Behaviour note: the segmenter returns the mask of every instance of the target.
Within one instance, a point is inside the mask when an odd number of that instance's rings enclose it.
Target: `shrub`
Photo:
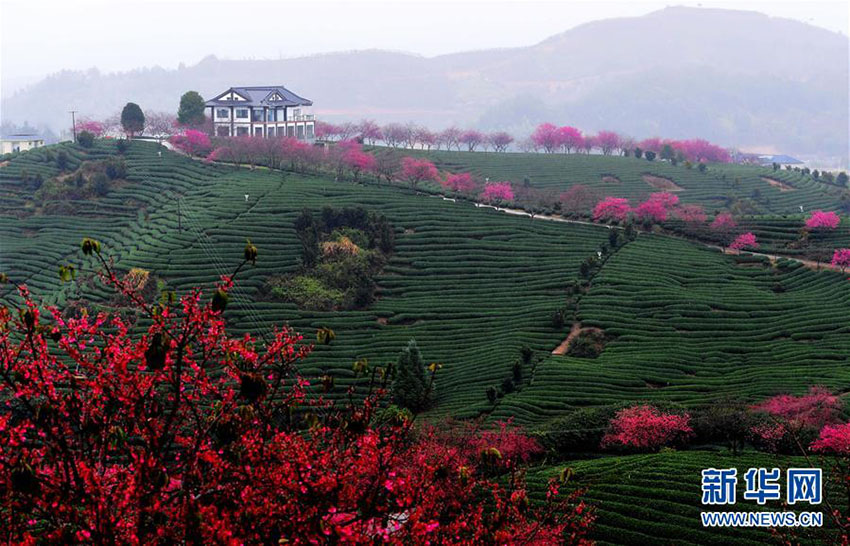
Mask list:
[[[123,154],[128,150],[130,146],[130,142],[128,140],[124,139],[118,139],[116,143],[116,148],[119,154]]]
[[[581,358],[596,358],[600,355],[604,348],[605,342],[604,332],[596,329],[584,329],[570,341],[567,351],[568,355]]]
[[[655,159],[656,155],[656,153],[652,151],[647,150],[644,155],[645,155],[645,157],[648,161],[652,161]]]
[[[109,192],[110,188],[110,182],[108,177],[103,173],[96,173],[93,177],[91,182],[92,186],[92,191],[95,195],[100,197],[105,196]]]
[[[77,141],[79,145],[85,148],[90,148],[93,146],[95,137],[91,132],[83,131],[77,134]]]
[[[105,175],[111,180],[127,178],[127,170],[126,163],[123,158],[109,158],[105,164]]]
[[[578,409],[542,425],[535,432],[546,449],[560,455],[566,455],[571,453],[592,452],[598,449],[610,421],[622,407],[618,405],[611,405]]]

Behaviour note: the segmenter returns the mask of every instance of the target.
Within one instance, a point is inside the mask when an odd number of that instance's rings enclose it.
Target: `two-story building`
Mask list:
[[[232,87],[212,99],[205,102],[205,106],[210,109],[210,117],[213,122],[213,135],[218,136],[236,136],[249,135],[267,137],[281,137],[285,136],[305,140],[313,140],[315,132],[315,121],[312,111],[312,101],[299,96],[282,86],[254,86],[252,87]]]

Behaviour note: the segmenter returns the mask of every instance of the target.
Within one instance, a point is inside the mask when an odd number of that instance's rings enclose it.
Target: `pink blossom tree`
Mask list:
[[[828,453],[840,455],[850,455],[850,423],[842,423],[844,424],[827,425],[822,428],[817,439],[810,445],[811,451],[822,453]]]
[[[602,448],[614,446],[627,447],[647,451],[657,451],[662,447],[682,442],[693,434],[693,430],[690,424],[690,416],[686,414],[680,415],[669,413],[665,413],[650,405],[639,405],[620,410],[610,422],[608,431],[603,438],[601,444]]]
[[[559,134],[559,129],[554,125],[550,123],[544,123],[536,127],[530,138],[538,148],[542,148],[547,153],[553,153],[561,146],[561,142]]]
[[[358,125],[358,131],[361,138],[369,145],[374,145],[376,141],[382,140],[383,137],[380,126],[373,120],[363,119]]]
[[[181,134],[172,136],[169,140],[170,143],[191,157],[198,155],[204,155],[210,152],[212,148],[211,142],[209,137],[205,132],[192,129],[187,129]]]
[[[417,129],[415,135],[415,139],[417,143],[422,149],[429,150],[436,144],[437,138],[436,134],[430,130],[423,127]]]
[[[429,181],[438,181],[440,177],[439,172],[433,163],[427,160],[410,157],[406,157],[402,159],[401,178],[409,183],[414,190],[420,182]]]
[[[459,151],[461,130],[456,127],[448,127],[439,133],[439,139],[445,146],[447,150],[451,150],[453,147]]]
[[[596,143],[604,155],[609,155],[620,148],[620,136],[615,132],[606,130],[602,130],[596,136]]]
[[[841,249],[837,249],[835,250],[831,261],[831,265],[835,267],[840,267],[843,274],[846,268],[850,267],[850,248],[843,248]]]
[[[621,221],[625,221],[632,209],[627,199],[608,196],[594,206],[592,217],[594,221],[614,220]]]
[[[458,173],[454,174],[448,174],[442,183],[443,187],[452,191],[469,193],[474,190],[476,186],[474,179],[470,173]]]
[[[102,137],[105,131],[104,123],[89,119],[84,118],[76,122],[76,129],[78,132],[87,131],[91,133],[96,137]]]
[[[707,218],[702,206],[694,204],[690,204],[684,205],[678,207],[673,210],[674,215],[681,220],[689,224],[702,224],[706,222]]]
[[[587,186],[581,184],[577,184],[572,186],[566,191],[560,194],[559,199],[565,212],[573,214],[585,214],[599,201],[599,197],[598,193]]]
[[[667,218],[668,211],[667,209],[662,201],[654,200],[650,198],[646,201],[641,203],[635,208],[634,212],[637,219],[644,222],[664,222]]]
[[[753,233],[749,232],[739,235],[728,247],[733,250],[742,250],[748,248],[752,249],[756,249],[760,246],[757,242],[756,237]]]
[[[587,135],[583,137],[580,147],[586,154],[590,154],[593,148],[597,147],[597,137],[593,135]]]
[[[583,138],[580,130],[571,126],[561,126],[558,130],[557,136],[559,145],[563,148],[566,153],[571,153],[573,150],[578,151],[583,144]]]
[[[836,229],[840,223],[840,217],[834,212],[826,212],[819,210],[815,210],[805,222],[805,226],[807,230],[827,231]]]
[[[719,213],[709,226],[710,230],[718,235],[721,241],[721,245],[724,249],[732,232],[737,226],[737,224],[733,217],[730,213]]]
[[[509,133],[502,131],[491,133],[488,137],[490,144],[496,152],[505,152],[510,144],[514,141],[513,137]]]
[[[385,126],[381,129],[383,135],[383,139],[386,145],[392,147],[397,147],[402,145],[406,140],[408,132],[404,125],[396,123],[392,123]]]
[[[314,134],[317,139],[322,140],[336,140],[340,133],[340,128],[333,124],[322,121],[316,121],[314,129]]]
[[[486,137],[479,131],[470,129],[462,132],[459,138],[459,142],[467,147],[467,151],[474,152],[476,148],[484,142]]]
[[[509,202],[514,200],[514,193],[510,182],[494,182],[486,184],[484,189],[480,196],[482,200],[489,203],[500,202]]]
[[[803,436],[819,430],[826,425],[837,423],[841,413],[842,405],[841,398],[822,386],[812,386],[806,394],[798,396],[787,394],[776,395],[750,407],[754,415],[766,415],[770,420],[753,426],[751,431],[755,439],[770,449],[774,449],[783,441],[794,443]]]
[[[355,182],[359,181],[360,173],[369,172],[374,172],[376,168],[376,162],[375,157],[371,154],[364,152],[361,145],[355,141],[349,140],[341,143],[337,146],[341,148],[341,163],[344,168],[350,171]]]

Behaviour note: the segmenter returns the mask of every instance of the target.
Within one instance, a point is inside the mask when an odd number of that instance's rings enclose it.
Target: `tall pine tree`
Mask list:
[[[391,390],[393,402],[397,405],[415,412],[424,409],[428,404],[430,396],[429,387],[430,380],[427,376],[418,347],[415,340],[411,339],[406,347],[402,351],[399,356],[396,367],[396,374]]]

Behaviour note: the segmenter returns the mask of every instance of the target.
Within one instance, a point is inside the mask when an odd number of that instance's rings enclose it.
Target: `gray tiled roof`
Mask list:
[[[282,86],[254,86],[252,87],[233,87],[221,93],[215,98],[205,102],[206,107],[215,106],[244,106],[249,107],[272,106],[308,106],[312,105],[312,101],[299,96]],[[219,98],[231,92],[232,91],[244,97],[249,100],[243,101],[239,101],[219,100]],[[276,101],[268,100],[276,93],[284,100]]]

